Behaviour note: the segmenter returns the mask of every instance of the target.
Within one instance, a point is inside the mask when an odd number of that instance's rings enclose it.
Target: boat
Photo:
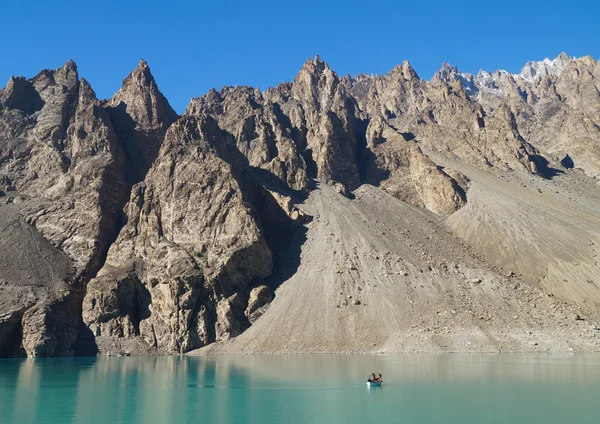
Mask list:
[[[379,373],[377,376],[376,373],[373,373],[368,377],[367,382],[367,386],[370,387],[374,387],[381,386],[383,381],[382,378],[382,374]]]

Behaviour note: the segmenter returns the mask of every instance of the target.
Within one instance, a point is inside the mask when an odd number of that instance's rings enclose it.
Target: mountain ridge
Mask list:
[[[572,59],[563,54],[554,60],[526,64],[528,81],[500,72],[467,77],[446,63],[430,81],[421,80],[407,60],[382,76],[339,77],[320,57],[308,58],[294,80],[263,91],[250,87],[225,87],[192,99],[182,116],[177,115],[159,89],[146,61],[141,60],[111,99],[99,100],[72,60],[56,71],[45,70],[31,79],[13,78],[0,92],[0,214],[7,236],[0,246],[0,313],[0,354],[9,355],[48,356],[111,352],[185,352],[206,346],[239,346],[248,328],[275,328],[272,324],[290,320],[267,309],[283,301],[277,291],[303,290],[301,284],[292,289],[295,274],[305,275],[314,255],[302,250],[333,247],[310,243],[314,228],[323,228],[323,214],[310,203],[325,201],[342,211],[356,195],[379,200],[384,197],[360,186],[372,186],[408,206],[437,216],[436,233],[445,226],[468,247],[485,253],[465,275],[489,275],[490,290],[503,290],[501,268],[518,269],[518,279],[534,291],[560,297],[559,310],[595,319],[600,292],[593,283],[599,271],[594,263],[595,221],[588,209],[597,210],[597,180],[600,176],[600,66],[592,58]],[[551,204],[521,196],[506,213],[533,229],[525,237],[534,247],[521,259],[519,247],[496,250],[505,236],[509,247],[521,244],[520,231],[504,231],[498,199],[512,205],[500,180],[508,178],[513,186],[529,185],[579,199],[563,215],[580,217],[573,221],[541,214],[542,207],[563,214]],[[428,272],[449,290],[467,296],[454,276],[434,269],[448,260],[431,235],[419,242],[430,263],[417,265],[417,257],[404,264],[416,287],[432,284]],[[380,334],[374,343],[383,346],[412,348],[401,326],[418,324],[392,307],[389,315],[400,327]],[[325,293],[338,284],[353,288],[354,300],[366,283],[350,266],[352,284],[343,273],[322,273]],[[356,221],[361,214],[344,217],[360,232],[352,235],[340,226],[340,238],[371,240],[370,227]],[[470,329],[496,334],[476,345],[478,349],[500,349],[498,330],[473,322]],[[352,328],[342,325],[326,344],[329,352],[337,339],[344,349],[365,350],[342,339],[352,336]],[[566,255],[567,246],[551,241],[565,231],[587,235],[570,241],[577,258]],[[531,309],[516,296],[511,306],[494,312],[508,330],[513,305]],[[441,292],[433,296],[415,294],[414,301],[430,313]],[[553,226],[548,238],[533,234],[543,230],[531,217],[540,214]],[[561,321],[548,316],[548,337],[559,337]],[[373,316],[355,337],[362,341],[378,322]],[[376,273],[368,278],[381,278],[393,293],[396,277]],[[402,237],[388,241],[391,253],[403,251]],[[347,302],[326,304],[335,311],[361,305]],[[510,349],[527,349],[532,346],[514,337]],[[490,302],[485,291],[476,293],[478,308]],[[472,235],[473,231],[489,234],[491,245]],[[21,263],[13,257],[15,247],[30,261]],[[541,266],[528,270],[522,260],[538,261]],[[595,348],[593,337],[577,349]],[[453,250],[462,242],[444,241]],[[352,263],[352,246],[343,252]],[[573,180],[586,190],[579,194]],[[360,266],[380,268],[367,261]],[[519,328],[529,325],[515,318]],[[394,221],[389,213],[380,219]],[[438,318],[427,316],[432,326]],[[466,337],[462,329],[456,340]]]

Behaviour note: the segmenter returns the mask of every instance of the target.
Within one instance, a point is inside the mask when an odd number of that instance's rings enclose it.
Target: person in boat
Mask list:
[[[382,374],[379,373],[377,376],[376,373],[372,373],[370,378],[366,381],[371,382],[382,382]]]

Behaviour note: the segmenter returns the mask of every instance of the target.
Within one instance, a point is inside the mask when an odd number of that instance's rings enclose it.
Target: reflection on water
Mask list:
[[[600,386],[600,355],[580,356],[476,355],[444,354],[438,355],[351,356],[287,356],[68,358],[0,361],[0,423],[195,423],[200,422],[223,423],[359,423],[376,418],[384,422],[429,423],[535,423],[597,423],[600,410],[596,397]],[[364,382],[369,372],[382,372],[385,386],[368,390]]]
[[[600,355],[474,355],[452,354],[411,354],[409,355],[381,355],[347,356],[327,355],[301,356],[287,355],[236,357],[218,358],[219,363],[243,370],[249,375],[300,382],[309,382],[319,380],[321,384],[328,381],[339,382],[341,377],[351,382],[362,381],[372,371],[385,372],[386,382],[395,381],[399,382],[433,380],[437,381],[450,380],[474,380],[487,381],[491,379],[495,381],[507,380],[534,381],[557,381],[564,380],[572,382],[600,381]]]

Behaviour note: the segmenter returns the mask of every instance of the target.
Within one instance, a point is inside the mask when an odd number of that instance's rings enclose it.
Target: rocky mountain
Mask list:
[[[545,153],[549,160],[555,163],[562,162],[563,166],[578,167],[592,177],[598,177],[600,170],[600,148],[598,144],[600,109],[598,93],[599,87],[600,65],[590,57],[575,59],[563,53],[555,59],[527,63],[519,74],[512,74],[505,71],[498,71],[491,73],[480,71],[476,76],[461,73],[455,68],[446,66],[435,76],[448,83],[454,81],[460,84],[466,95],[473,101],[479,103],[487,114],[492,114],[496,109],[509,108],[520,135]]]
[[[554,60],[528,63],[518,75],[502,71],[466,74],[445,63],[430,81],[422,80],[407,61],[381,76],[340,77],[318,57],[307,60],[294,80],[265,91],[249,87],[224,87],[192,100],[181,117],[172,110],[143,59],[111,99],[100,101],[72,62],[57,70],[45,70],[31,79],[12,78],[0,94],[0,219],[3,231],[0,241],[0,356],[45,356],[129,352],[183,353],[199,348],[237,351],[434,350],[530,350],[540,345],[521,335],[536,331],[551,349],[553,340],[562,340],[557,349],[594,349],[598,340],[581,326],[600,317],[599,271],[595,251],[600,238],[600,64],[589,57],[576,59],[563,54]],[[567,333],[579,338],[564,345]]]
[[[6,355],[23,350],[28,356],[65,355],[77,354],[78,340],[84,331],[81,321],[81,306],[87,283],[102,267],[108,248],[118,235],[123,219],[122,209],[127,200],[130,182],[127,178],[131,152],[156,149],[143,144],[160,145],[166,129],[177,116],[157,90],[144,62],[124,82],[124,86],[108,106],[99,100],[86,80],[79,77],[75,63],[69,62],[60,69],[43,71],[32,79],[12,78],[1,92],[0,120],[1,124],[0,158],[2,219],[5,223],[1,249],[4,314],[1,349]],[[149,111],[160,111],[164,115],[152,120],[144,119]],[[161,103],[167,106],[157,110],[154,103]],[[138,131],[145,134],[146,139],[136,136]],[[133,132],[120,131],[127,125]],[[148,156],[147,167],[154,160]]]

